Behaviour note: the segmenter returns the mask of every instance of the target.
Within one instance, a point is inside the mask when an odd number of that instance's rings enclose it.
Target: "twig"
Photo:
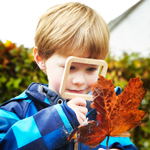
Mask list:
[[[107,150],[109,150],[108,146],[109,136],[108,134],[107,143],[106,141]]]

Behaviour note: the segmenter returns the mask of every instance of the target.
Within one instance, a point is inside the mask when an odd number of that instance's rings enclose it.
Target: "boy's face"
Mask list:
[[[65,90],[66,92],[82,94],[88,94],[91,90],[91,84],[95,83],[97,81],[99,70],[99,66],[95,65],[88,64],[78,63],[73,62],[71,65],[70,70],[67,81]],[[49,59],[47,59],[45,63],[46,71],[48,79],[49,88],[59,94],[59,90],[61,82],[64,69],[66,60],[68,58],[64,57],[63,57],[57,54],[53,54]],[[81,57],[82,56],[76,55],[77,57]],[[88,58],[90,56],[83,56]]]

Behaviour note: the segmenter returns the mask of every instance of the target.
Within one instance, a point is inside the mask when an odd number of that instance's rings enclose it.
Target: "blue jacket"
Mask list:
[[[72,109],[69,108],[66,103],[66,100],[64,100],[58,95],[54,92],[48,89],[47,86],[48,85],[36,83],[32,83],[22,94],[4,103],[0,107],[0,150],[74,150],[74,141],[68,143],[68,137],[72,130],[79,125],[75,114]],[[131,142],[129,138],[121,138],[123,137],[118,138],[110,137],[109,144],[109,148],[119,148],[123,150],[138,150]],[[87,107],[89,112],[87,116],[91,119],[96,119],[96,111],[90,108],[90,103],[91,102],[87,101]],[[78,143],[78,150],[89,150],[88,145],[86,146],[82,143]],[[93,150],[100,148],[106,148],[106,138],[98,147]],[[115,91],[119,93],[119,88]]]

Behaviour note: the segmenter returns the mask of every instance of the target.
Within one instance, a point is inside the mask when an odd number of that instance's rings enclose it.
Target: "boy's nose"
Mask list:
[[[73,77],[72,82],[74,84],[83,85],[85,82],[85,75],[82,73],[78,74],[77,74]]]

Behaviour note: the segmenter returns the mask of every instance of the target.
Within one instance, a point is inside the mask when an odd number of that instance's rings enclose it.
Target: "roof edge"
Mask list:
[[[108,23],[109,30],[111,31],[123,20],[137,7],[145,0],[140,0],[140,1],[127,10],[119,16],[116,18],[112,20]]]

